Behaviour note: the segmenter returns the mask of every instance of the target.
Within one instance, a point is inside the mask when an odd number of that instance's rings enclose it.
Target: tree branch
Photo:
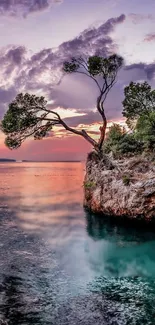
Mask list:
[[[101,93],[101,88],[97,80],[92,76],[91,75],[81,71],[77,71],[74,73],[78,73],[86,75],[88,77],[89,77],[93,80],[94,80],[98,87]]]
[[[98,87],[101,92],[101,88],[97,80],[90,74],[87,63],[82,57],[80,61],[80,59],[76,59],[76,62],[80,65],[78,66],[82,66],[85,70],[87,73],[80,71],[76,70],[75,72],[79,73],[84,74],[89,77],[93,80],[94,80]],[[83,61],[85,64],[85,65],[81,62]]]
[[[51,114],[55,114],[53,115],[57,116],[58,119],[60,119],[60,115],[57,113],[42,106],[31,106],[30,109],[34,109],[34,110],[38,109],[38,110],[47,112],[48,114],[46,115]]]
[[[86,131],[84,130],[79,131],[70,127],[61,119],[60,118],[60,123],[66,130],[71,132],[72,133],[79,135],[83,137],[96,148],[97,148],[98,145],[96,141],[88,135]]]

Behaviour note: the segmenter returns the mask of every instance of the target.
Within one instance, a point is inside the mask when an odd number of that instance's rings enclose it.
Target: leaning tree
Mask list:
[[[65,120],[61,118],[59,114],[49,108],[48,103],[43,96],[39,97],[35,95],[27,94],[18,94],[14,100],[9,105],[9,107],[1,123],[1,130],[6,134],[5,144],[11,149],[18,148],[26,138],[33,136],[36,139],[41,139],[47,136],[48,132],[55,126],[61,126],[68,131],[81,136],[87,140],[98,152],[101,152],[106,133],[107,121],[104,108],[104,103],[109,92],[115,83],[118,72],[123,63],[122,57],[116,55],[112,55],[106,58],[97,56],[92,56],[87,59],[81,58],[73,58],[69,61],[64,63],[63,68],[64,74],[78,73],[86,76],[94,82],[98,89],[98,95],[96,104],[98,112],[101,116],[103,124],[100,128],[100,137],[98,142],[93,139],[84,129],[80,130],[77,128],[73,128],[66,124]]]

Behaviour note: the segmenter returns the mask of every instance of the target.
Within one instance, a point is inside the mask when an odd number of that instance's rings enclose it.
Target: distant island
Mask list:
[[[0,157],[0,162],[16,162],[16,160],[15,159],[1,158]]]
[[[39,161],[31,160],[22,160],[22,162],[33,162],[42,163],[46,162],[49,163],[47,162],[52,163],[60,163],[58,162],[62,163],[64,162],[67,163],[71,163],[69,162],[73,163],[82,162],[82,160],[44,160],[46,161],[40,160],[41,161],[37,160]]]
[[[81,162],[81,160],[68,160],[62,161],[64,160],[60,161],[62,160],[56,161],[57,160],[53,161],[55,160],[51,161],[53,160],[49,161],[41,161],[27,160],[18,160],[6,158],[0,158],[0,162],[37,162],[37,163],[41,162],[39,163],[44,162],[62,162],[60,163],[64,162],[66,163],[70,162],[74,163]]]

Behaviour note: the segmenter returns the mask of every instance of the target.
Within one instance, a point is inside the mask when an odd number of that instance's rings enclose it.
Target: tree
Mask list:
[[[15,99],[9,104],[9,108],[4,117],[1,124],[1,129],[6,135],[5,144],[11,149],[18,148],[26,138],[32,136],[36,139],[41,139],[47,136],[48,132],[55,126],[63,126],[66,130],[83,137],[99,152],[101,151],[105,136],[107,121],[105,114],[103,105],[108,93],[116,81],[117,74],[123,63],[123,59],[115,54],[106,58],[95,56],[91,57],[87,60],[80,58],[74,58],[69,62],[65,62],[63,68],[64,73],[73,73],[75,72],[83,74],[91,78],[97,86],[99,91],[99,95],[97,99],[97,107],[98,111],[102,117],[103,125],[100,129],[101,134],[98,142],[88,135],[88,133],[84,130],[78,130],[67,125],[58,113],[48,108],[47,102],[43,96],[39,97],[35,95],[25,94],[18,94]]]
[[[39,97],[26,93],[24,96],[22,93],[16,96],[14,101],[9,104],[9,108],[4,117],[1,123],[1,128],[6,136],[5,143],[10,149],[14,149],[20,147],[23,141],[27,138],[31,136],[38,140],[42,139],[47,136],[48,132],[52,130],[53,126],[61,125],[67,130],[75,134],[83,136],[86,140],[90,142],[94,147],[97,145],[96,141],[91,138],[84,130],[79,131],[70,127],[63,121],[58,113],[47,108],[47,102],[43,96]]]
[[[136,83],[132,82],[128,85],[130,86],[125,87],[124,92],[125,98],[123,102],[122,103],[124,107],[123,112],[123,116],[127,118],[126,122],[128,126],[132,129],[134,129],[136,125],[138,118],[142,115],[148,115],[150,111],[154,111],[155,109],[155,90],[152,90],[150,85],[145,81],[146,82],[140,83]]]
[[[155,109],[154,111],[150,111],[147,115],[145,114],[141,115],[138,120],[136,125],[135,132],[135,137],[139,140],[143,142],[146,149],[155,150]]]
[[[96,83],[99,93],[96,104],[97,109],[103,120],[103,124],[100,128],[100,138],[97,144],[98,151],[101,151],[105,137],[107,124],[107,121],[104,108],[104,103],[109,92],[113,86],[116,82],[116,78],[119,70],[122,66],[123,62],[123,58],[115,54],[105,58],[97,56],[93,56],[86,60],[80,57],[79,59],[74,58],[69,62],[64,62],[64,71],[67,73],[79,73],[85,75],[90,78]]]
[[[106,140],[104,144],[104,149],[106,153],[114,152],[116,150],[114,149],[118,147],[118,145],[119,141],[121,140],[123,135],[125,131],[126,130],[122,129],[120,125],[115,123],[109,128],[109,132],[108,132]]]

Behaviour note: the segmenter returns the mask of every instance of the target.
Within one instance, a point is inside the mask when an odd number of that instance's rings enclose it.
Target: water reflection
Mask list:
[[[86,212],[87,228],[88,235],[94,240],[89,242],[88,250],[89,256],[89,261],[92,267],[99,273],[105,276],[110,277],[123,277],[130,276],[134,277],[141,276],[155,276],[155,233],[141,229],[137,229],[130,227],[117,225],[112,222],[107,218],[103,218],[95,216]]]
[[[93,300],[95,299],[94,304],[100,307],[100,311],[104,312],[109,324],[130,324],[135,325],[154,324],[155,314],[155,285],[154,281],[155,277],[155,233],[148,230],[140,229],[136,229],[130,226],[119,226],[107,218],[101,218],[87,212],[86,214],[87,232],[91,240],[89,242],[87,249],[90,266],[94,271],[94,278],[88,285],[90,292],[93,292]],[[106,312],[103,306],[106,307]]]
[[[80,163],[36,163],[12,164],[7,169],[3,164],[3,168],[0,170],[1,176],[5,182],[3,184],[3,188],[5,199],[11,208],[15,211],[21,225],[24,229],[40,230],[52,224],[66,221],[66,217],[70,218],[70,214],[74,211],[74,219],[76,223],[76,216],[82,215],[82,200],[83,190],[82,186],[83,182],[83,174],[84,164]]]

